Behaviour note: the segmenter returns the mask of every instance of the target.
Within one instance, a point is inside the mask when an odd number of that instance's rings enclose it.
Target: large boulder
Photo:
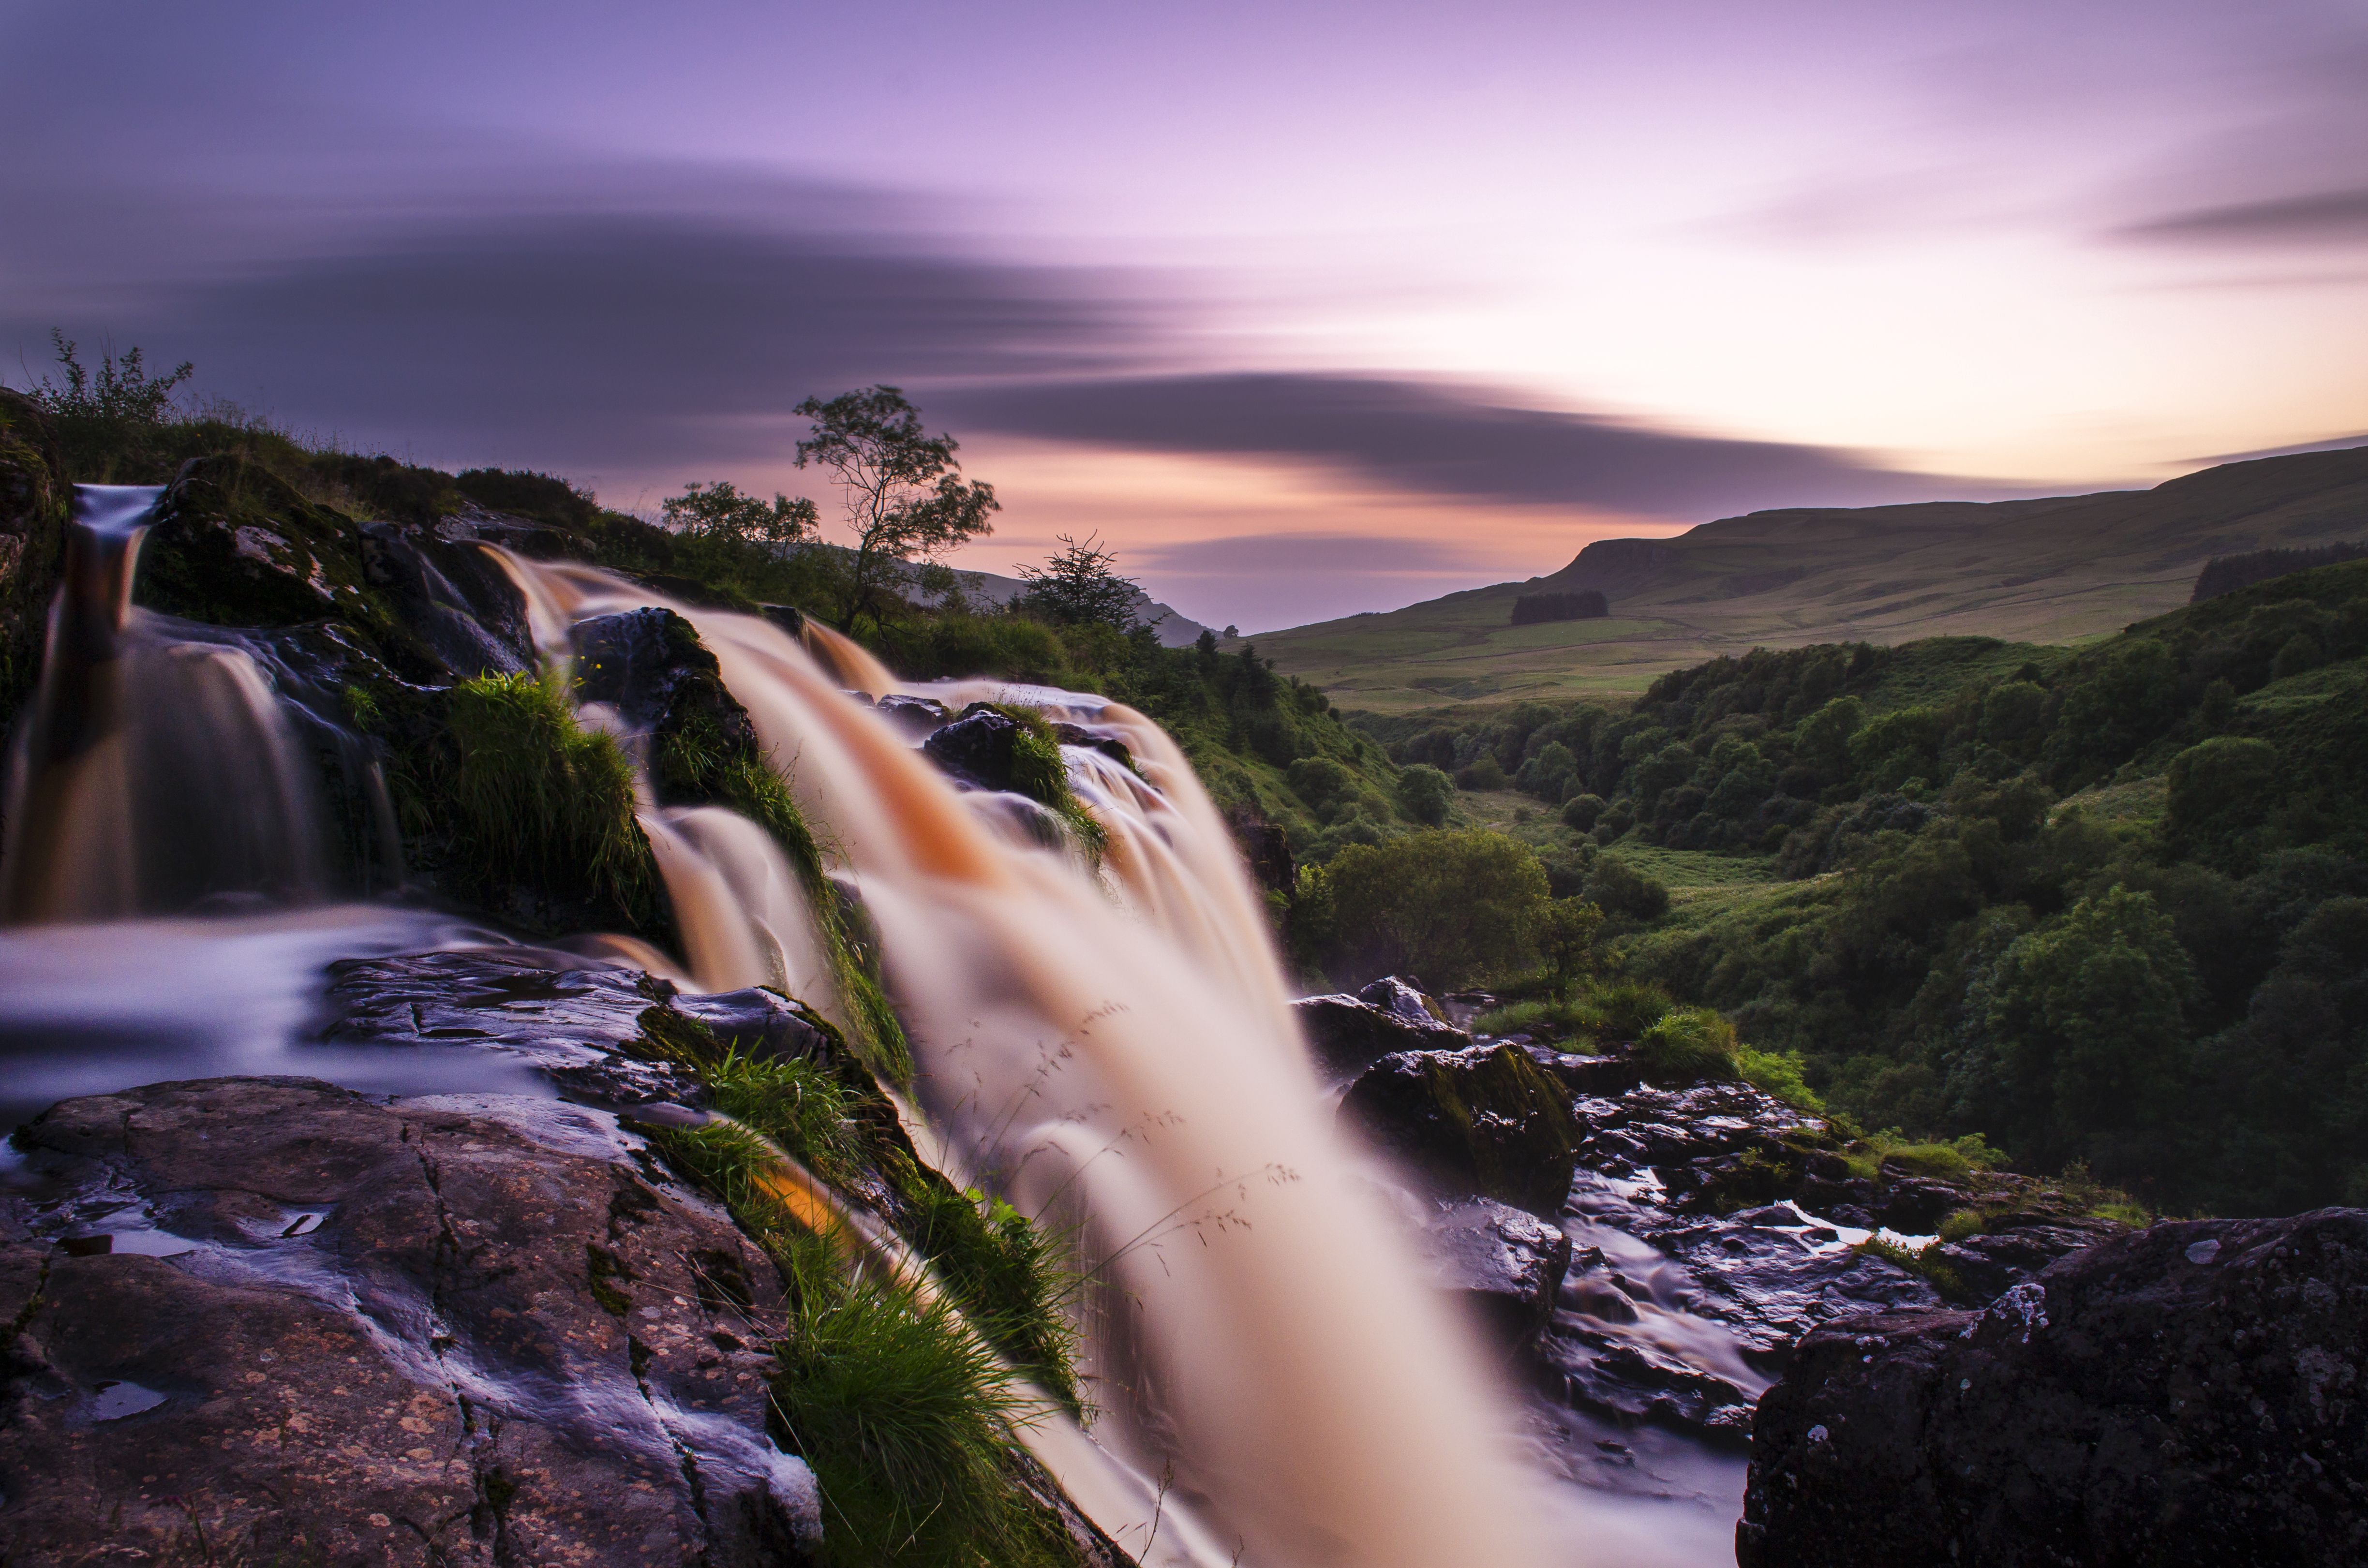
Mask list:
[[[1336,1077],[1358,1074],[1384,1056],[1397,1052],[1464,1049],[1472,1043],[1472,1036],[1445,1022],[1423,1005],[1428,998],[1394,976],[1373,983],[1356,994],[1332,994],[1299,999],[1292,1006],[1316,1062]]]
[[[1442,1191],[1492,1197],[1512,1204],[1558,1208],[1569,1186],[1580,1139],[1565,1091],[1519,1047],[1499,1043],[1473,1045],[1458,1051],[1406,1051],[1385,1056],[1357,1079],[1342,1100],[1340,1114],[1429,1177]]]
[[[781,1332],[784,1301],[773,1265],[718,1211],[665,1179],[602,1113],[512,1096],[448,1096],[381,1104],[313,1081],[279,1078],[169,1084],[61,1104],[17,1137],[38,1188],[0,1200],[0,1559],[29,1567],[118,1557],[153,1562],[759,1564],[809,1561],[822,1526],[813,1475],[767,1435],[768,1343]]]
[[[579,699],[615,705],[628,723],[650,735],[652,778],[666,803],[702,804],[725,800],[721,781],[728,764],[761,761],[765,753],[748,713],[723,683],[720,663],[686,618],[663,607],[648,607],[581,621],[574,628]]]
[[[1921,1562],[2027,1568],[2066,1563],[2226,1568],[2368,1562],[2368,1211],[2328,1209],[2289,1219],[2163,1223],[2063,1257],[1983,1311],[1889,1312],[1831,1323],[1804,1339],[1785,1376],[1759,1403],[1737,1556],[1744,1568],[1884,1568]]]

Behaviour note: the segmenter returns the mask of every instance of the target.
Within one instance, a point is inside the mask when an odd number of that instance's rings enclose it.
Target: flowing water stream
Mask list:
[[[1093,1279],[1080,1308],[1092,1431],[1050,1421],[1032,1441],[1089,1513],[1148,1562],[1354,1565],[1706,1562],[1723,1558],[1733,1464],[1674,1483],[1679,1509],[1554,1482],[1522,1455],[1540,1431],[1429,1286],[1403,1229],[1383,1210],[1364,1156],[1339,1137],[1296,1029],[1260,905],[1219,816],[1176,744],[1144,716],[1098,697],[976,680],[905,687],[857,646],[811,624],[796,637],[767,620],[677,604],[598,570],[506,556],[550,674],[564,679],[577,621],[652,605],[689,618],[880,936],[890,988],[916,1048],[915,1130],[946,1169],[1075,1233]],[[331,959],[502,943],[501,934],[394,899],[356,903],[336,870],[318,785],[269,646],[131,606],[140,534],[157,492],[85,487],[39,696],[10,755],[0,889],[0,1112],[15,1120],[58,1097],[170,1077],[297,1071],[374,1090],[551,1090],[494,1053],[334,1051],[306,1039]],[[830,1012],[838,1006],[800,882],[765,832],[722,809],[660,810],[642,811],[683,937],[682,983],[705,992],[775,983]],[[1133,770],[1088,746],[1064,747],[1073,787],[1110,835],[1098,869],[1017,798],[957,789],[872,700],[894,690],[1021,702],[1125,744]]]

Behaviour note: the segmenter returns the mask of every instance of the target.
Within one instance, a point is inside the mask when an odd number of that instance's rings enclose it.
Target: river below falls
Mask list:
[[[558,1091],[538,1068],[502,1051],[475,1045],[373,1047],[320,1041],[329,964],[339,960],[512,944],[502,933],[442,912],[389,903],[352,903],[307,909],[0,929],[0,1126],[18,1125],[57,1100],[175,1079],[279,1074],[320,1078],[367,1094],[398,1096],[472,1092],[554,1096]],[[1741,1454],[1660,1426],[1608,1420],[1530,1386],[1516,1400],[1531,1461],[1544,1477],[1553,1561],[1576,1567],[1702,1568],[1730,1562],[1746,1470]],[[1735,1352],[1726,1326],[1674,1311],[1634,1331],[1657,1339],[1661,1355],[1731,1373]],[[1563,1222],[1578,1244],[1598,1248],[1640,1279],[1683,1267],[1646,1242],[1571,1211]]]

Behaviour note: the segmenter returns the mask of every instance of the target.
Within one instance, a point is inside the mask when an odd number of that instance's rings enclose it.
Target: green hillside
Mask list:
[[[2032,1170],[2083,1166],[2169,1208],[2279,1213],[2368,1193],[2368,561],[2302,571],[2152,619],[2077,650],[1964,638],[1752,652],[1665,675],[1622,710],[1582,701],[1368,722],[1399,761],[1455,770],[1458,816],[1498,825],[1531,846],[1555,891],[1601,898],[1611,861],[1664,884],[1667,899],[1638,903],[1613,955],[1625,974],[1722,1010],[1755,1047],[1798,1053],[1809,1085],[1861,1123],[1952,1138],[1978,1132]]]
[[[1258,650],[1349,710],[1394,714],[1456,703],[1635,696],[1662,673],[1755,646],[1784,648],[1846,640],[1887,644],[1952,633],[2050,644],[2078,643],[2185,604],[2197,572],[2213,555],[2368,537],[2368,447],[2220,465],[2147,490],[2033,500],[1760,512],[1706,524],[1668,540],[1600,540],[1552,575],[1456,594],[1405,608],[1258,635]],[[1518,626],[1508,623],[1520,594],[1602,590],[1611,602],[1610,618]]]

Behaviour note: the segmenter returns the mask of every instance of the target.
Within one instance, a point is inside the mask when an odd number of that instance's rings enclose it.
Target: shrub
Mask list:
[[[1585,896],[1607,914],[1639,923],[1649,923],[1668,913],[1669,895],[1666,885],[1637,871],[1615,854],[1598,856],[1586,884]]]
[[[1977,1210],[1969,1209],[1953,1211],[1944,1217],[1939,1227],[1939,1239],[1944,1244],[1960,1242],[1983,1231],[1986,1223],[1984,1216]]]
[[[1804,1078],[1804,1059],[1800,1051],[1767,1052],[1739,1045],[1735,1057],[1736,1072],[1744,1081],[1780,1100],[1809,1114],[1822,1114],[1826,1108],[1820,1096],[1808,1087]]]
[[[1585,834],[1594,829],[1606,809],[1606,802],[1598,795],[1584,793],[1573,797],[1564,804],[1561,813],[1562,824],[1575,832]]]
[[[1443,824],[1452,801],[1453,785],[1449,776],[1435,767],[1418,764],[1407,767],[1400,774],[1395,791],[1398,809],[1408,819],[1434,828]]]
[[[1583,992],[1578,1005],[1591,1010],[1602,1033],[1614,1040],[1635,1040],[1652,1028],[1673,1006],[1669,994],[1656,983],[1632,978],[1589,983]]]
[[[1706,1077],[1730,1077],[1736,1072],[1738,1045],[1733,1026],[1719,1014],[1708,1008],[1679,1006],[1669,1008],[1639,1036],[1631,1054],[1649,1080],[1666,1084],[1690,1083]]]
[[[1494,754],[1483,753],[1474,762],[1458,770],[1454,777],[1454,783],[1461,789],[1473,791],[1490,791],[1506,790],[1511,783]]]
[[[1530,959],[1548,894],[1546,877],[1524,845],[1494,832],[1428,830],[1376,845],[1350,845],[1320,870],[1320,897],[1329,906],[1331,929],[1326,965],[1350,976],[1403,971],[1418,974],[1436,987],[1450,988],[1518,969]]]

